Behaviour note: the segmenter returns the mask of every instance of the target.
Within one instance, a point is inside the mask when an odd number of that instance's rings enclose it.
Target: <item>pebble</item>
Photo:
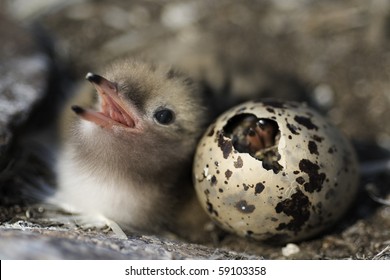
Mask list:
[[[317,104],[321,107],[326,109],[331,107],[334,103],[334,92],[331,86],[327,84],[320,84],[315,87],[315,88],[313,92],[313,96]]]
[[[293,243],[289,243],[284,247],[282,249],[282,255],[286,257],[288,257],[292,255],[296,254],[300,252],[300,250],[299,246]]]

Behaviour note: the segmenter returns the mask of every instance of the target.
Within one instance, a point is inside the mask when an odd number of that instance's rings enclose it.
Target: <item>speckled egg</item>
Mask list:
[[[352,146],[334,126],[318,113],[304,104],[266,100],[261,102],[248,102],[233,108],[221,115],[208,129],[198,145],[194,161],[194,182],[196,191],[202,206],[216,224],[228,231],[258,240],[281,242],[297,241],[314,235],[334,224],[346,211],[354,199],[358,185],[358,166],[356,157]]]

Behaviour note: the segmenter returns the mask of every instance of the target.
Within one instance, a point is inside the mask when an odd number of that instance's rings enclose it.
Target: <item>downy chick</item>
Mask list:
[[[168,67],[129,60],[112,64],[103,76],[88,73],[86,77],[94,86],[97,93],[81,91],[71,102],[73,113],[69,106],[65,110],[62,126],[62,145],[58,165],[58,190],[53,200],[60,203],[69,210],[93,217],[103,217],[118,224],[124,231],[161,232],[167,230],[186,235],[183,231],[192,231],[192,226],[198,229],[202,226],[200,222],[206,221],[205,215],[196,201],[191,182],[191,165],[196,144],[206,124],[207,116],[201,92],[197,86],[183,74]],[[191,217],[188,221],[184,216]]]

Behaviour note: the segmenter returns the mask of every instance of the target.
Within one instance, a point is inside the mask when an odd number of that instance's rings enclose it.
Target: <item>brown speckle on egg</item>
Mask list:
[[[214,174],[211,178],[210,183],[211,181],[211,185],[216,185],[218,181],[217,180],[216,176]]]
[[[213,203],[212,205],[209,201],[206,201],[207,209],[208,213],[212,214],[216,216],[218,216],[218,212],[214,209]]]
[[[209,128],[209,133],[208,131],[207,136],[212,137],[214,134],[215,130],[215,126],[216,125],[212,126]]]
[[[317,144],[313,141],[310,140],[308,144],[308,148],[311,154],[314,154],[319,155],[318,150]]]
[[[299,163],[299,167],[301,171],[307,173],[309,177],[309,182],[305,183],[304,186],[306,191],[311,192],[317,191],[317,192],[321,191],[322,186],[324,181],[326,177],[325,173],[319,173],[319,171],[320,167],[316,164],[307,159],[302,159]]]
[[[296,180],[296,182],[301,185],[303,185],[305,183],[305,179],[304,178],[300,176],[301,177],[297,177]]]
[[[296,122],[306,127],[306,128],[310,130],[315,129],[313,130],[318,130],[318,126],[315,125],[310,118],[302,116],[295,116],[294,119]]]
[[[310,216],[309,205],[310,207],[310,202],[307,196],[301,191],[297,189],[297,192],[292,195],[291,194],[291,198],[283,200],[276,205],[275,209],[276,213],[283,213],[287,215],[292,217],[292,220],[287,223],[280,223],[276,229],[277,230],[281,230],[286,229],[292,231],[296,234],[300,231],[302,226],[307,222]]]
[[[242,168],[243,166],[243,162],[241,157],[239,155],[237,159],[234,163],[234,167],[237,168]]]
[[[233,172],[228,169],[228,170],[225,171],[225,176],[227,180],[230,178],[233,173]]]
[[[324,138],[317,135],[312,135],[312,139],[320,143],[324,140]]]
[[[254,205],[250,205],[244,200],[240,200],[242,201],[238,201],[235,206],[237,210],[238,210],[243,213],[251,213],[255,210],[255,206]]]
[[[287,122],[287,118],[286,120],[286,126],[290,131],[291,133],[295,135],[299,135],[298,128],[294,125]]]
[[[228,140],[224,139],[223,134],[219,132],[218,135],[218,146],[221,150],[225,159],[227,159],[229,155],[232,151],[232,144],[230,140]]]
[[[257,195],[261,193],[265,188],[264,184],[260,183],[257,183],[255,187],[255,195]]]

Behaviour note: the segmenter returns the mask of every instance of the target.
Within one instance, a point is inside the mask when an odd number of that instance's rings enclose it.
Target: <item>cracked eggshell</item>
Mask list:
[[[221,115],[208,129],[198,145],[194,161],[194,181],[197,194],[202,206],[215,223],[227,231],[258,240],[270,240],[278,242],[289,242],[305,239],[324,230],[336,222],[346,211],[355,197],[358,185],[358,168],[356,156],[351,145],[338,130],[323,117],[305,105],[291,102],[263,101],[261,102],[248,102],[233,108]],[[230,120],[244,114],[252,114],[261,119],[276,121],[279,134],[275,144],[277,148],[279,169],[265,168],[262,161],[244,152],[237,151],[226,131]]]

